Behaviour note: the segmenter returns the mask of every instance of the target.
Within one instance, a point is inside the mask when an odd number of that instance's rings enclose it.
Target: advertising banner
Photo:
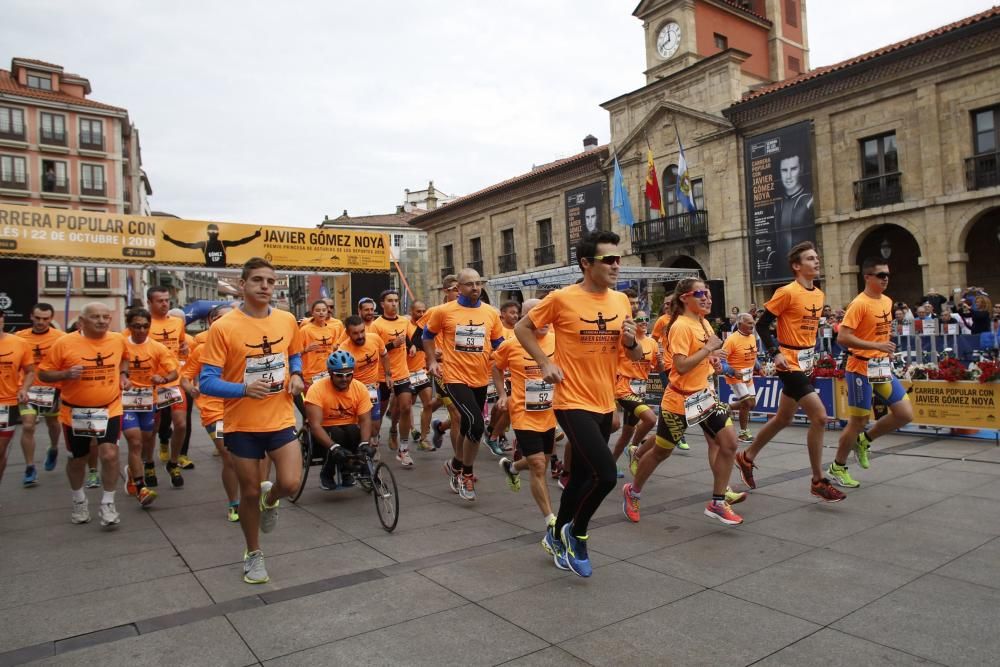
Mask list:
[[[793,277],[787,262],[788,253],[793,246],[802,241],[815,241],[815,218],[812,189],[813,178],[812,161],[812,123],[805,121],[746,139],[744,149],[744,172],[749,230],[749,254],[751,262],[751,276],[753,284],[770,284],[790,281]]]
[[[916,425],[958,428],[985,429],[991,430],[1000,428],[1000,418],[997,407],[1000,402],[1000,383],[951,382],[923,380],[909,381],[903,380],[902,384],[906,389],[913,408],[914,418],[912,424]],[[847,413],[847,401],[846,386],[842,380],[837,382],[837,416],[845,420]]]
[[[98,212],[0,205],[0,257],[18,257],[36,259],[57,259],[127,265],[227,268],[238,268],[251,257],[264,257],[280,270],[383,272],[389,270],[389,246],[385,233],[358,230],[276,227],[184,220],[167,217],[147,217]]]
[[[604,182],[599,182],[565,192],[568,249],[569,265],[576,266],[577,262],[575,249],[580,240],[593,231],[604,229],[606,225],[604,219]]]
[[[767,414],[776,414],[782,388],[782,382],[776,377],[769,376],[763,377],[754,376],[754,381],[756,397],[756,404],[752,412]],[[815,378],[812,382],[829,416],[834,416],[835,398],[834,380],[830,378]],[[722,402],[729,404],[732,392],[728,383],[721,381],[719,385],[719,397]],[[800,407],[795,414],[799,415],[805,415]]]

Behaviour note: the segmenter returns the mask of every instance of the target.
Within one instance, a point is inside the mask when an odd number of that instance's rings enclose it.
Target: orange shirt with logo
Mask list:
[[[552,408],[529,410],[526,404],[526,384],[530,381],[541,382],[542,378],[541,368],[515,337],[506,340],[493,354],[493,362],[500,371],[509,371],[511,392],[508,405],[512,428],[542,433],[556,427],[556,418]],[[550,329],[545,336],[538,341],[544,353],[550,357],[554,356],[556,345],[555,335]],[[547,398],[550,402],[552,398],[552,388]]]
[[[502,328],[499,312],[481,301],[477,307],[462,306],[457,300],[433,308],[426,329],[433,333],[436,349],[441,350],[443,357],[442,371],[444,382],[462,384],[472,387],[482,387],[488,385],[490,377],[490,359],[492,351],[492,341],[502,339]]]
[[[108,416],[112,418],[122,414],[120,372],[128,354],[125,338],[121,334],[110,332],[98,339],[87,338],[79,332],[62,336],[52,346],[47,357],[39,366],[39,370],[63,371],[75,366],[83,366],[82,375],[76,379],[61,380],[62,405],[60,411],[60,420],[64,425],[72,426],[71,407],[108,408]]]
[[[889,342],[893,315],[893,300],[884,294],[875,299],[861,293],[852,301],[844,315],[841,325],[850,327],[858,338],[868,342],[879,343]],[[852,355],[848,357],[846,371],[868,376],[867,359],[888,357],[888,353],[869,349],[848,348]]]
[[[202,425],[207,426],[224,418],[224,399],[199,393],[195,400],[195,404],[198,408]],[[202,354],[204,350],[204,345],[198,345],[191,353],[181,373],[182,377],[197,385],[202,366]]]
[[[672,315],[668,313],[659,317],[654,324],[652,331],[650,335],[658,343],[663,370],[669,372],[672,367],[672,355],[667,352],[666,345],[666,341],[664,338],[664,333]]]
[[[535,327],[552,326],[558,342],[554,359],[563,372],[564,380],[556,385],[553,408],[562,410],[577,409],[600,413],[608,413],[614,410],[615,390],[622,325],[631,314],[631,307],[625,294],[610,289],[600,294],[584,291],[580,285],[573,285],[550,293],[527,313]]]
[[[66,334],[62,331],[50,327],[45,333],[41,334],[34,333],[31,328],[24,329],[13,334],[26,342],[31,350],[33,358],[33,363],[37,368],[46,357],[49,350],[54,342]],[[61,383],[50,383],[44,382],[36,377],[32,385],[43,386],[59,386]]]
[[[326,372],[326,361],[332,351],[337,349],[337,342],[343,334],[342,325],[340,328],[328,321],[321,326],[312,321],[308,321],[300,327],[301,346],[303,350],[302,356],[304,381],[308,384],[312,383],[314,375]],[[304,350],[311,345],[318,345],[317,349],[308,352]]]
[[[417,351],[413,356],[407,356],[407,363],[408,369],[411,374],[416,371],[426,368],[426,356],[423,351],[422,340],[412,341]],[[417,326],[414,322],[408,322],[407,337],[412,340],[416,332]]]
[[[669,386],[664,393],[661,405],[663,409],[676,414],[684,414],[684,399],[691,394],[706,388],[709,384],[708,378],[714,371],[707,357],[686,373],[681,374],[672,366],[669,376]],[[691,356],[703,348],[713,334],[708,324],[703,321],[697,321],[684,315],[677,317],[668,334],[668,347],[673,355]]]
[[[752,333],[746,336],[737,329],[730,334],[723,343],[722,349],[726,354],[727,364],[738,373],[736,377],[725,376],[726,383],[731,385],[743,382],[739,371],[755,368],[758,351],[756,336]]]
[[[407,360],[408,346],[405,342],[402,346],[390,348],[388,344],[400,335],[407,336],[409,321],[400,316],[390,320],[381,315],[372,324],[369,333],[379,336],[386,348],[393,382],[395,383],[409,378],[409,368]]]
[[[367,389],[363,383],[354,378],[344,391],[338,391],[329,378],[323,378],[312,385],[305,396],[305,403],[316,405],[322,409],[323,418],[321,423],[323,427],[357,424],[359,416],[371,412],[373,405]]]
[[[274,390],[261,399],[245,398],[224,400],[224,422],[227,432],[273,432],[295,426],[293,399],[287,390],[290,377],[288,364],[290,356],[301,351],[298,326],[293,314],[273,308],[265,318],[252,317],[240,310],[234,310],[218,320],[210,327],[208,341],[201,349],[201,363],[222,368],[221,380],[242,384],[249,378],[274,378]]]
[[[824,293],[818,288],[807,289],[794,281],[779,288],[765,305],[768,311],[777,317],[777,331],[779,348],[787,362],[790,370],[802,370],[799,364],[797,355],[801,350],[814,348],[820,319],[824,303]]]
[[[178,369],[178,363],[165,346],[149,338],[141,344],[134,343],[130,337],[126,337],[126,344],[128,352],[129,378],[132,384],[143,387],[152,387],[151,378],[153,374],[164,376],[170,372]]]
[[[646,382],[654,368],[658,366],[659,354],[659,347],[656,341],[647,336],[635,339],[642,349],[642,359],[635,361],[628,357],[628,352],[623,346],[620,349],[615,390],[615,397],[620,398],[634,393],[629,380],[635,379]]]
[[[373,333],[366,333],[365,342],[362,346],[356,346],[350,337],[340,345],[340,349],[344,350],[351,354],[355,360],[354,379],[366,385],[377,384],[384,382],[385,374],[382,367],[381,356],[386,350],[381,338]]]
[[[31,349],[27,343],[21,338],[12,334],[5,334],[0,340],[0,405],[14,405],[18,403],[17,396],[22,380],[22,374],[34,365],[34,357]]]

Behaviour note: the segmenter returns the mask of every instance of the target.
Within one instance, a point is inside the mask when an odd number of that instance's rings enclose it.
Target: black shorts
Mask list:
[[[661,409],[656,432],[656,444],[665,449],[672,450],[682,439],[688,427],[687,421],[684,415],[671,412]],[[716,404],[710,415],[698,424],[705,434],[714,438],[720,431],[732,425],[731,413],[729,407],[720,402]]]
[[[429,379],[427,382],[416,385],[411,385],[411,390],[414,395],[419,394],[426,389],[430,389],[432,387],[432,383]]]
[[[288,427],[277,431],[261,432],[225,432],[223,438],[225,447],[235,456],[242,458],[262,460],[267,452],[273,451],[286,445],[297,441],[296,431],[294,427]]]
[[[787,372],[777,372],[777,376],[783,383],[782,393],[788,396],[797,402],[801,400],[808,395],[817,392],[811,383],[809,376],[800,371],[789,371]]]
[[[6,431],[12,433],[16,426],[21,423],[20,413],[20,409],[18,405],[15,404],[7,406],[8,410],[7,425],[0,428],[0,434]]]
[[[347,425],[328,426],[324,426],[324,429],[330,437],[333,442],[343,447],[352,453],[356,453],[361,440],[361,435],[359,427],[355,424],[345,424]]]
[[[527,430],[514,429],[518,447],[524,457],[542,453],[549,455],[553,452],[555,433],[555,427],[544,432],[539,432]]]
[[[651,409],[644,401],[643,398],[635,394],[630,394],[616,399],[623,412],[623,424],[626,426],[635,426],[639,421],[639,416],[641,413]]]
[[[75,436],[71,426],[63,425],[63,433],[66,446],[72,458],[85,458],[90,452],[91,443],[96,440],[97,444],[117,444],[121,434],[122,416],[116,416],[109,418],[105,434],[99,437],[93,436]]]
[[[398,382],[394,382],[391,393],[388,385],[383,382],[379,382],[379,399],[383,402],[388,401],[392,393],[400,394],[401,393],[414,393],[414,390],[408,379]]]

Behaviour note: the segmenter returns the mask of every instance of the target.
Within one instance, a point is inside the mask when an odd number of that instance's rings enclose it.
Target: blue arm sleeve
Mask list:
[[[502,337],[500,338],[491,340],[492,350],[496,350],[506,339]]]
[[[423,340],[432,340],[435,338],[436,334],[432,332],[427,328],[424,328],[422,336]]]
[[[735,377],[736,373],[726,360],[721,360],[721,364],[723,371],[724,375],[731,377]]]
[[[289,356],[289,368],[290,372],[302,372],[302,364],[301,355],[298,353]]]
[[[221,367],[204,364],[199,375],[199,390],[206,395],[222,398],[235,399],[244,397],[245,388],[243,384],[225,381],[221,379],[221,375],[222,371]]]

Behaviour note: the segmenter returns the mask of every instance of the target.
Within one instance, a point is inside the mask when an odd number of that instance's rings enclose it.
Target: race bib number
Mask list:
[[[366,388],[373,405],[378,404],[379,402],[379,388],[377,384],[367,384]]]
[[[154,408],[154,393],[152,387],[136,387],[122,392],[122,406],[125,411],[132,412],[151,412]]]
[[[410,374],[409,379],[412,386],[416,387],[428,383],[429,379],[426,369],[418,369]]]
[[[329,377],[329,372],[323,371],[313,375],[311,379],[311,383],[317,382],[325,378]]]
[[[645,395],[647,386],[646,380],[641,378],[630,378],[629,383],[630,391],[637,396],[642,397]]]
[[[684,402],[685,415],[688,426],[696,425],[704,420],[711,414],[717,403],[715,395],[710,390],[706,388],[687,397]]]
[[[752,380],[753,368],[741,369],[738,376],[741,382],[746,383]]]
[[[460,325],[456,327],[455,336],[455,349],[457,352],[474,353],[482,353],[485,348],[485,338],[486,336],[485,327],[481,325]]]
[[[498,399],[498,391],[493,381],[490,380],[487,387],[487,392],[486,397],[487,401],[493,402]]]
[[[815,351],[811,348],[806,350],[801,350],[797,351],[797,360],[800,370],[804,373],[810,373],[813,367],[815,356]]]
[[[75,407],[71,409],[71,429],[74,436],[91,437],[102,437],[106,434],[109,417],[109,412],[107,408],[93,408]]]
[[[180,403],[184,400],[181,387],[176,385],[168,387],[159,387],[156,392],[156,406],[158,410]]]
[[[50,411],[54,409],[58,399],[58,391],[55,387],[41,386],[34,386],[28,389],[28,403],[37,408],[46,411]]]
[[[215,424],[215,430],[214,439],[223,439],[224,435],[224,425],[223,420],[219,419]]]
[[[552,409],[552,401],[553,385],[546,382],[540,379],[525,379],[525,411],[543,411]]]
[[[286,369],[285,358],[283,354],[272,354],[268,355],[259,355],[247,357],[245,362],[244,383],[248,385],[258,381],[263,381],[269,385],[268,393],[276,393],[283,390],[286,376]]]
[[[0,406],[0,429],[6,429],[12,426],[11,421],[11,406],[5,405]]]
[[[880,357],[867,360],[867,372],[868,378],[871,383],[883,383],[891,381],[892,377],[890,361],[889,357]]]

